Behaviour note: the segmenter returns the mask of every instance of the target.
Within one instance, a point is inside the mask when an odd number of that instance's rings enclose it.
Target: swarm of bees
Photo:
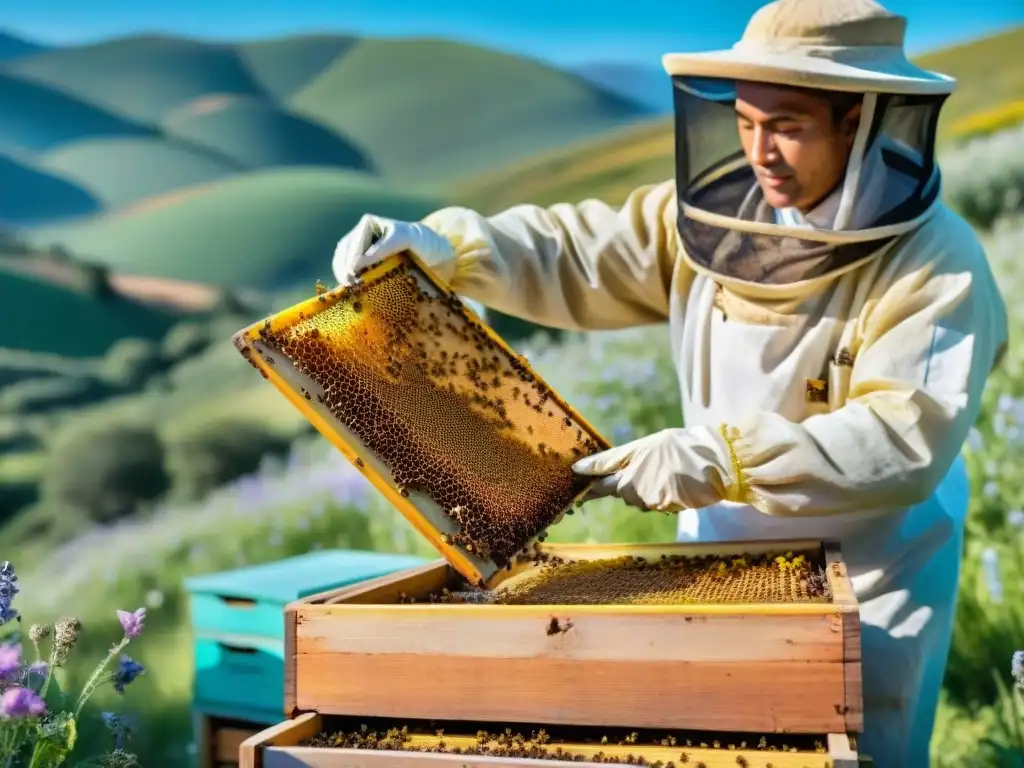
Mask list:
[[[702,765],[699,750],[743,751],[748,754],[736,754],[735,763],[742,768],[771,768],[770,754],[778,752],[828,754],[822,741],[803,738],[797,746],[762,736],[756,744],[745,740],[730,741],[708,735],[680,734],[657,737],[642,737],[636,732],[620,734],[612,738],[606,735],[582,743],[554,738],[544,727],[533,731],[528,737],[507,727],[500,731],[477,730],[475,737],[447,736],[443,729],[430,732],[423,728],[371,726],[364,724],[354,731],[340,731],[316,736],[303,745],[312,747],[436,753],[637,766],[649,768],[697,768]],[[643,752],[656,751],[664,755],[664,750],[673,750],[674,759],[646,756]],[[756,763],[748,756],[750,752],[764,753],[763,761]],[[580,747],[585,745],[591,747],[584,752]]]
[[[576,460],[606,447],[515,354],[469,313],[455,294],[437,289],[404,260],[368,280],[361,271],[354,284],[329,292],[320,284],[316,293],[323,307],[282,330],[265,323],[259,334],[262,344],[289,360],[296,370],[315,385],[304,388],[300,396],[318,401],[386,467],[401,495],[411,499],[423,494],[443,509],[457,531],[446,535],[446,543],[507,568],[518,552],[557,519],[583,491],[588,482],[570,469]],[[254,364],[251,347],[239,349]]]

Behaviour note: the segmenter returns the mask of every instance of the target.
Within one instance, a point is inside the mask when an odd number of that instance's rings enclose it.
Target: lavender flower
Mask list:
[[[20,619],[20,615],[12,606],[13,598],[20,591],[16,585],[17,577],[11,561],[2,561],[0,565],[0,627],[13,619]]]
[[[8,689],[0,698],[0,718],[20,718],[39,717],[45,714],[46,710],[45,704],[39,695],[27,688],[18,686]]]
[[[22,661],[22,653],[20,645],[9,643],[0,645],[0,680],[9,680],[13,678],[21,671]]]
[[[132,639],[136,638],[141,634],[144,627],[144,621],[146,617],[146,607],[141,607],[132,612],[118,610],[117,615],[125,634],[126,638]]]
[[[1024,690],[1024,650],[1018,650],[1013,655],[1011,661],[1011,673],[1018,686]]]
[[[145,674],[145,669],[142,665],[125,655],[121,655],[120,662],[117,670],[112,676],[113,687],[119,694],[123,694],[126,686],[130,684],[140,675]]]

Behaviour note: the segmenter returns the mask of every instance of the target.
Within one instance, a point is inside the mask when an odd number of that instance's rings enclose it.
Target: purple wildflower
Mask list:
[[[0,626],[14,619],[20,619],[19,613],[12,607],[13,598],[20,591],[16,585],[17,577],[14,568],[10,561],[2,561],[0,565]]]
[[[112,675],[113,686],[118,693],[123,694],[125,687],[131,683],[140,675],[144,674],[145,670],[143,666],[126,655],[122,655],[119,664],[117,671]]]
[[[1024,689],[1024,650],[1019,650],[1013,654],[1011,662],[1011,673],[1018,686]]]
[[[147,611],[145,607],[141,607],[132,612],[117,610],[117,616],[127,638],[132,639],[137,638],[142,632]]]
[[[20,672],[22,664],[22,654],[20,645],[9,643],[0,645],[0,680],[10,679]]]
[[[0,698],[0,717],[7,718],[16,718],[39,717],[46,713],[46,707],[39,695],[27,688],[18,686],[8,689]]]

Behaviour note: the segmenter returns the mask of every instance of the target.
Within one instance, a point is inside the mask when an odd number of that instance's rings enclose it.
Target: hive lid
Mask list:
[[[412,556],[357,550],[323,550],[272,562],[198,576],[185,580],[185,587],[192,595],[207,594],[282,605],[319,592],[336,589],[424,563],[424,559]]]
[[[575,475],[570,466],[578,458],[609,447],[609,443],[562,399],[508,345],[412,254],[402,253],[363,271],[354,284],[329,291],[318,286],[318,295],[238,332],[233,340],[240,352],[332,442],[469,582],[482,585],[555,522],[584,494],[593,480]]]

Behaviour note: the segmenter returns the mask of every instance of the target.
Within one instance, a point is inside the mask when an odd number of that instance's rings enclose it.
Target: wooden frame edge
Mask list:
[[[239,768],[262,768],[262,749],[272,746],[297,746],[299,742],[316,735],[322,728],[322,717],[316,713],[303,713],[294,718],[270,727],[245,740],[240,746],[239,755]]]
[[[823,542],[827,564],[827,575],[837,611],[837,617],[843,637],[844,661],[844,716],[847,733],[861,733],[864,729],[861,634],[859,607],[839,545],[835,542]]]
[[[298,613],[295,602],[286,605],[283,612],[284,624],[283,652],[284,656],[284,717],[289,718],[295,717],[297,706],[297,682],[296,678],[297,656],[297,635]]]
[[[860,762],[856,751],[851,744],[847,734],[837,734],[833,733],[827,735],[827,741],[828,753],[832,763],[832,768],[859,768]]]

